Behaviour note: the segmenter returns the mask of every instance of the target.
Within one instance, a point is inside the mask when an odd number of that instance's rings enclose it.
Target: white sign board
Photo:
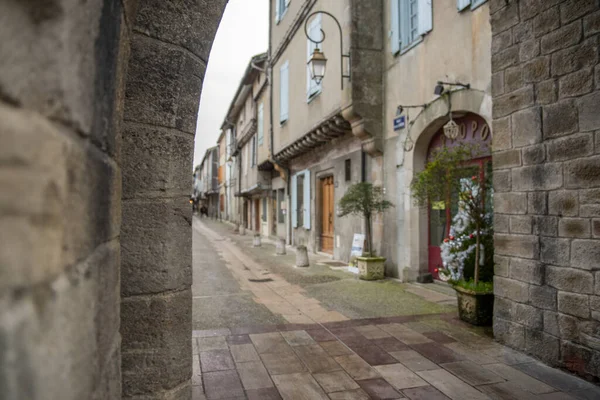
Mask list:
[[[363,234],[354,234],[352,244],[350,257],[357,257],[362,256],[363,252],[365,239],[365,235]]]

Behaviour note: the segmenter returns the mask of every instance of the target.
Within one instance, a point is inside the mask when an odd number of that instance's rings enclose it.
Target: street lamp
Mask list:
[[[325,76],[327,59],[322,51],[318,47],[318,45],[324,42],[326,36],[324,31],[320,28],[322,37],[318,40],[311,38],[308,32],[308,23],[312,16],[319,14],[324,14],[332,18],[335,22],[338,28],[340,36],[340,57],[341,79],[341,89],[343,90],[344,77],[350,79],[350,73],[344,75],[344,58],[347,58],[350,62],[350,54],[343,54],[343,42],[342,31],[340,23],[331,13],[324,11],[316,11],[307,16],[304,29],[306,36],[309,40],[317,45],[311,56],[311,57],[307,64],[312,78],[319,84]]]

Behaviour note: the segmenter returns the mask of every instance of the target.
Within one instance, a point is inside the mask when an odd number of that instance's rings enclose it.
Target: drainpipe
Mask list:
[[[361,149],[361,182],[366,182],[366,154],[363,149],[362,151]]]

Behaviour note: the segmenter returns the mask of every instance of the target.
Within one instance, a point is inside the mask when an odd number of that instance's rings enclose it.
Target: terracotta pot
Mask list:
[[[494,297],[493,293],[480,293],[457,286],[453,286],[457,294],[458,309],[460,319],[471,324],[479,326],[488,326],[492,325],[493,319],[493,315]]]
[[[365,280],[375,280],[384,279],[385,275],[385,264],[386,258],[382,257],[357,257],[358,266],[359,272],[359,278]]]

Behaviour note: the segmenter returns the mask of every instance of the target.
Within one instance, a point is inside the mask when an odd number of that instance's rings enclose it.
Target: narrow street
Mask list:
[[[475,328],[459,321],[456,314],[456,300],[451,289],[439,284],[405,284],[392,280],[369,282],[358,280],[355,275],[344,270],[341,264],[322,256],[312,255],[310,268],[294,268],[295,252],[289,248],[286,256],[275,256],[275,245],[263,239],[262,247],[252,247],[252,236],[235,234],[231,225],[195,217],[193,225],[193,323],[194,399],[449,399],[600,399],[600,389],[587,382],[546,366],[527,356],[494,342],[489,328]]]

